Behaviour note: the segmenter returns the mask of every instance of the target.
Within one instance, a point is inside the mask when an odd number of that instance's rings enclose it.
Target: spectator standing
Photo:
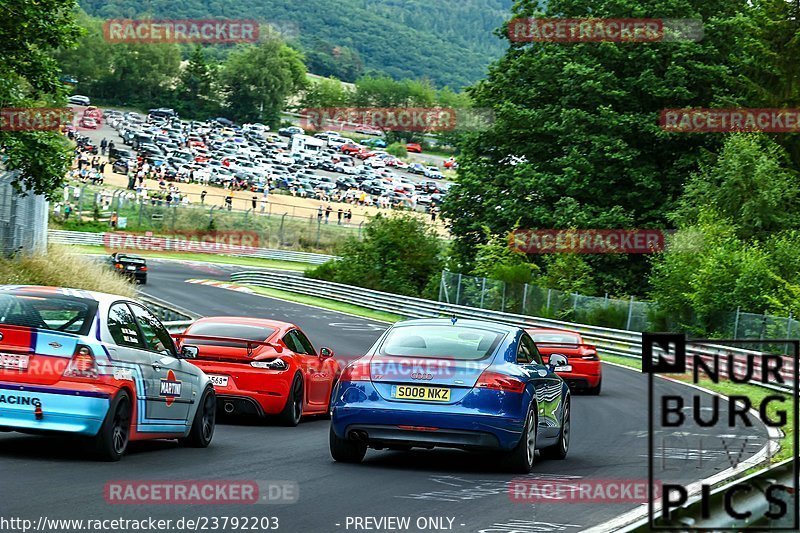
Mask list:
[[[205,198],[207,194],[207,190],[203,190],[200,195],[201,205],[205,204],[204,203]]]
[[[318,208],[317,219],[318,217],[318,223],[322,223],[321,222],[323,215],[323,207],[321,204]]]
[[[328,224],[330,215],[333,210],[331,205],[329,204],[328,204],[325,210],[325,223]]]
[[[341,207],[339,207],[337,213],[337,225],[341,225],[342,224],[343,210]]]
[[[251,203],[254,213],[257,207],[257,203],[258,199],[257,195],[253,195],[251,199]]]
[[[100,145],[101,149],[101,154],[104,155],[106,154],[106,150],[108,146],[108,142],[106,138],[104,137],[101,141]]]

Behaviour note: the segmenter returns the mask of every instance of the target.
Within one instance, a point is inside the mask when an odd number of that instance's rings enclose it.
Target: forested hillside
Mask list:
[[[396,78],[429,78],[435,85],[459,88],[472,83],[484,76],[487,65],[503,53],[504,43],[493,32],[509,14],[511,0],[310,0],[81,0],[81,6],[91,15],[104,18],[137,18],[148,15],[158,18],[253,18],[289,30],[289,36],[306,53],[308,68],[314,73],[327,76],[333,75],[351,82],[364,73],[381,72]]]

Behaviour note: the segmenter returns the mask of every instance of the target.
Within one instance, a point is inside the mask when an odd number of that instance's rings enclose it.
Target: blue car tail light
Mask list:
[[[480,376],[474,388],[479,388],[519,393],[524,392],[526,386],[525,382],[511,376],[488,370],[485,370]]]

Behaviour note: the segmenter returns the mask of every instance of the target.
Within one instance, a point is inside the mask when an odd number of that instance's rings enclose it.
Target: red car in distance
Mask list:
[[[349,143],[341,146],[340,150],[343,154],[350,155],[354,155],[359,153],[362,149],[362,147],[358,145]]]
[[[407,143],[406,147],[408,152],[415,153],[422,153],[422,148],[420,144],[418,143]]]
[[[574,331],[548,328],[525,328],[535,343],[545,362],[551,354],[562,354],[568,359],[568,366],[555,369],[556,373],[573,389],[583,391],[591,395],[599,395],[602,387],[602,375],[601,362],[595,346],[584,343],[580,333]]]
[[[218,408],[227,415],[275,416],[282,425],[296,426],[304,415],[328,414],[332,390],[340,374],[340,367],[329,348],[322,348],[318,353],[303,332],[294,324],[266,319],[239,317],[205,317],[191,324],[183,334],[174,335],[179,345],[190,345],[198,347],[198,356],[190,361],[208,375],[216,391]]]

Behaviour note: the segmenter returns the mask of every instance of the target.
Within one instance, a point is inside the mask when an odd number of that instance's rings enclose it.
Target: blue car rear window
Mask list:
[[[422,326],[402,326],[392,329],[382,343],[379,354],[389,356],[435,358],[463,360],[481,360],[492,354],[505,334],[494,330],[472,327],[444,325],[426,325]]]

